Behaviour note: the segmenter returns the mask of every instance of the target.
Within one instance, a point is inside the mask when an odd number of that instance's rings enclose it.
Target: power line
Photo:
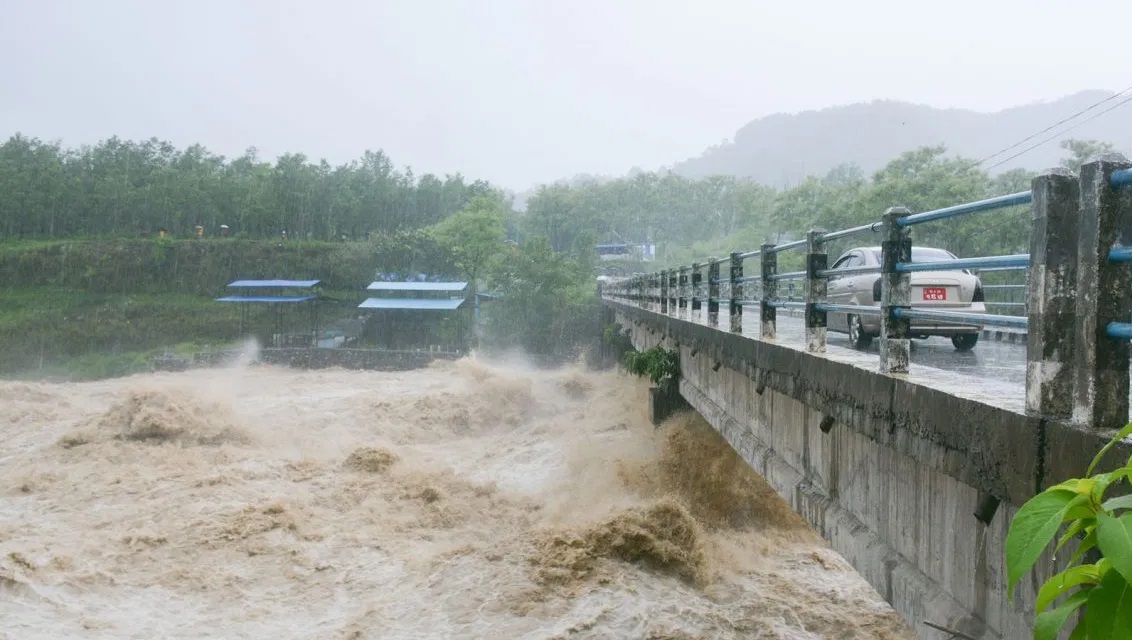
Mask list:
[[[1077,122],[1072,126],[1032,145],[1015,154],[1008,157],[986,168],[988,170],[995,168],[1032,150],[1050,141],[1059,136],[1069,132],[1099,117],[1132,101],[1132,96],[1129,97],[1114,105],[1084,120]]]
[[[1051,125],[1044,129],[1025,138],[978,161],[975,166],[980,165],[1033,139],[1094,109],[1105,103],[1115,99],[1132,90],[1132,84],[1122,90],[1091,105]]]

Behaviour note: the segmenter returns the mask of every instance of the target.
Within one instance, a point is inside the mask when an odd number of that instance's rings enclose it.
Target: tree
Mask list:
[[[507,260],[499,263],[491,281],[502,298],[489,307],[488,343],[501,347],[520,347],[529,353],[551,355],[566,352],[592,329],[596,300],[596,284],[593,278],[593,272],[586,259],[568,253],[556,252],[546,237],[537,237],[524,241]]]
[[[1114,148],[1110,143],[1094,140],[1085,140],[1069,139],[1061,142],[1060,147],[1071,154],[1062,161],[1062,166],[1076,173],[1080,170],[1081,165],[1086,163],[1097,156],[1114,152]]]
[[[450,252],[454,263],[468,279],[474,292],[481,277],[492,261],[499,257],[505,247],[506,237],[505,219],[500,200],[492,195],[476,196],[467,207],[429,229],[430,234],[439,244]]]

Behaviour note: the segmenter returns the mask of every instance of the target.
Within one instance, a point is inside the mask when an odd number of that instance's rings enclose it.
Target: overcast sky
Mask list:
[[[910,0],[729,0],[446,0],[261,0],[0,0],[0,135],[18,132],[75,146],[111,136],[168,139],[179,145],[197,142],[229,156],[255,145],[266,158],[292,150],[339,164],[369,149],[384,149],[399,166],[411,165],[416,173],[461,173],[518,190],[578,173],[621,174],[635,165],[649,170],[698,154],[758,116],[885,98],[990,111],[1089,89],[1119,90],[1132,83],[1127,47],[1132,27],[1130,0],[953,0],[929,3]]]

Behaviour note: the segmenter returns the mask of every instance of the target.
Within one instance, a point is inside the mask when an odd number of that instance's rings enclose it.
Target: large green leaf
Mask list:
[[[1099,463],[1105,454],[1118,442],[1132,434],[1132,422],[1130,422],[1117,433],[1096,455],[1086,471],[1086,476],[1091,476],[1095,468]]]
[[[1083,555],[1097,546],[1097,536],[1095,528],[1087,529],[1087,533],[1070,560],[1070,564],[1076,563]]]
[[[1069,597],[1063,605],[1040,614],[1035,618],[1034,635],[1034,640],[1055,640],[1069,617],[1075,611],[1086,602],[1089,594],[1081,590]]]
[[[1111,512],[1120,509],[1132,509],[1132,495],[1126,495],[1109,499],[1102,504],[1102,509]]]
[[[1103,474],[1099,474],[1093,477],[1095,483],[1092,493],[1092,499],[1098,503],[1102,501],[1104,494],[1110,486],[1119,482],[1128,476],[1132,472],[1132,468],[1123,467],[1115,471]]]
[[[1062,522],[1078,521],[1085,520],[1092,520],[1095,516],[1095,511],[1091,495],[1087,493],[1079,493],[1067,506],[1065,513],[1062,516]]]
[[[1076,537],[1090,525],[1095,525],[1095,518],[1079,519],[1072,523],[1069,527],[1066,532],[1061,538],[1055,548],[1055,552],[1059,550],[1070,540]]]
[[[1012,598],[1012,591],[1018,580],[1031,569],[1043,550],[1051,541],[1062,523],[1062,518],[1076,494],[1066,490],[1047,490],[1026,502],[1013,518],[1007,535],[1005,554],[1008,577],[1008,598]]]
[[[1095,584],[1101,580],[1096,565],[1077,565],[1051,578],[1041,587],[1036,601],[1035,608],[1039,612],[1043,611],[1059,597],[1065,594],[1069,589],[1082,584]]]
[[[1126,514],[1118,519],[1107,514],[1098,514],[1097,541],[1101,552],[1112,564],[1113,569],[1121,574],[1127,581],[1132,581],[1132,514]]]
[[[1102,580],[1099,586],[1090,590],[1088,596],[1086,622],[1088,629],[1088,638],[1098,640],[1122,640],[1132,638],[1132,586],[1116,571],[1109,571]]]

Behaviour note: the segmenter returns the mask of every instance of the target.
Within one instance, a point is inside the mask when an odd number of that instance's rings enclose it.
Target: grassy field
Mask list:
[[[363,243],[291,242],[239,240],[161,241],[154,239],[78,239],[72,240],[0,242],[0,376],[81,380],[117,376],[149,369],[151,358],[167,351],[187,354],[204,347],[223,345],[242,339],[238,305],[215,303],[227,282],[237,278],[308,278],[321,280],[328,286],[319,292],[335,301],[321,306],[321,327],[338,318],[357,314],[353,307],[365,297],[364,290],[378,268],[397,269],[407,259],[401,255],[383,257],[379,247]],[[275,329],[275,310],[253,305],[246,330],[265,337]],[[310,324],[304,309],[286,309],[285,320],[294,330],[305,330]]]

